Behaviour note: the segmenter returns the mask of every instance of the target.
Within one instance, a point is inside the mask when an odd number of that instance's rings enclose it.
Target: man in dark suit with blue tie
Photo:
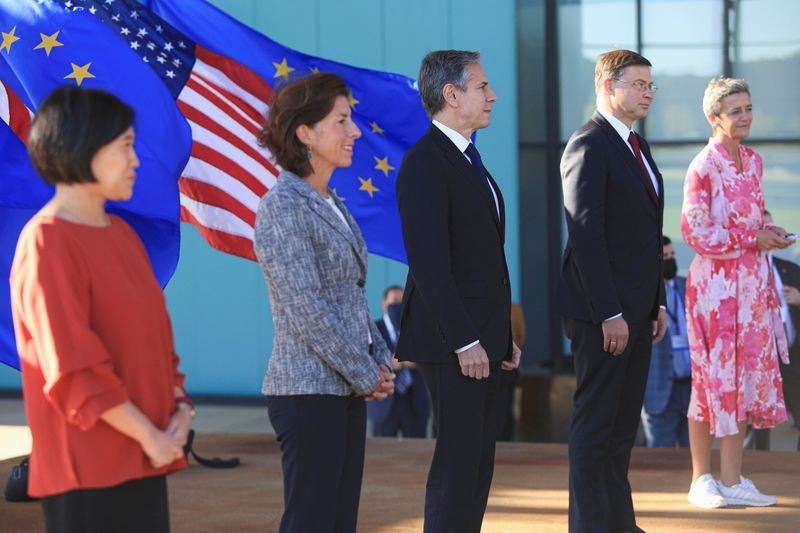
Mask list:
[[[428,131],[407,151],[397,178],[397,196],[409,269],[404,298],[397,359],[417,362],[431,395],[437,439],[426,487],[424,533],[478,533],[481,528],[493,474],[498,412],[499,372],[518,368],[521,353],[512,342],[510,322],[511,289],[504,250],[505,212],[502,193],[485,166],[471,138],[476,130],[488,127],[495,97],[477,52],[450,50],[431,52],[423,59],[418,81],[422,102],[433,122]]]
[[[558,290],[559,309],[564,319],[565,333],[570,337],[577,383],[569,441],[569,530],[573,533],[637,532],[628,473],[631,451],[639,424],[652,343],[661,340],[666,328],[665,300],[662,267],[663,181],[645,139],[631,129],[634,122],[647,116],[656,88],[651,79],[650,61],[630,50],[616,50],[600,55],[595,70],[596,113],[571,136],[561,159],[562,184],[568,233]]]
[[[687,411],[691,394],[691,370],[685,312],[686,277],[677,276],[678,268],[674,250],[670,239],[663,235],[663,274],[666,291],[666,312],[668,319],[667,332],[662,340],[653,346],[642,414],[642,423],[648,447],[680,447],[685,448],[689,446]]]
[[[415,363],[408,361],[401,363],[392,357],[395,374],[395,393],[384,401],[367,403],[367,414],[373,425],[373,435],[377,437],[395,437],[400,433],[403,437],[422,438],[426,436],[427,425],[430,412],[430,403],[427,389],[422,376]],[[392,354],[396,351],[397,341],[399,332],[403,293],[403,288],[398,286],[390,286],[384,292],[381,303],[383,311],[383,317],[375,322]]]

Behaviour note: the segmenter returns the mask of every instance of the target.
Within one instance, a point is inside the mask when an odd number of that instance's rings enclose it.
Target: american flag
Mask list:
[[[25,143],[32,118],[32,113],[24,104],[18,96],[0,79],[0,120],[8,124],[12,131]]]
[[[253,240],[256,210],[261,197],[275,184],[279,169],[267,149],[258,146],[256,139],[272,98],[272,89],[262,78],[243,65],[195,43],[151,11],[132,0],[61,0],[61,4],[74,11],[86,11],[100,19],[128,44],[133,51],[158,74],[175,98],[178,106],[191,127],[192,135],[191,156],[179,179],[181,220],[193,224],[210,245],[221,251],[254,260]]]

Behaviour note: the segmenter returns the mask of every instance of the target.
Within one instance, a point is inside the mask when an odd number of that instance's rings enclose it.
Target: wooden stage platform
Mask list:
[[[778,495],[778,506],[770,508],[733,508],[714,510],[699,510],[685,501],[691,471],[688,451],[635,448],[631,476],[639,526],[649,532],[800,532],[800,452],[745,452],[746,472],[764,492]],[[197,452],[207,456],[240,456],[243,465],[233,470],[212,470],[194,464],[188,470],[169,477],[172,530],[177,533],[225,532],[234,533],[277,531],[282,505],[282,489],[279,447],[273,435],[202,433],[195,440]],[[494,480],[483,529],[485,533],[547,532],[567,532],[567,452],[565,444],[499,443]],[[433,447],[433,440],[369,439],[359,521],[359,532],[400,533],[421,531],[425,480]],[[10,504],[2,500],[0,504],[0,532],[15,533],[43,531],[40,505],[36,503]],[[16,460],[0,461],[0,474],[3,480]]]

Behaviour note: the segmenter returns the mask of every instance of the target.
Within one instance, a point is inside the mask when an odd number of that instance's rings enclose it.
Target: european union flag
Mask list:
[[[7,281],[18,234],[25,222],[52,196],[53,190],[36,177],[25,152],[25,115],[31,111],[55,88],[64,84],[106,90],[116,95],[136,110],[136,149],[141,163],[132,199],[123,203],[110,202],[107,209],[118,214],[134,227],[147,248],[156,277],[163,286],[170,278],[177,264],[180,238],[177,178],[188,160],[191,144],[191,133],[168,88],[137,54],[96,16],[101,2],[83,2],[44,0],[0,0],[0,69],[1,93],[6,95],[7,107],[0,106],[0,146],[3,156],[0,162],[0,223],[3,229],[0,241],[0,276]],[[0,291],[0,361],[18,368],[6,281]]]
[[[332,72],[341,76],[351,90],[350,103],[355,121],[364,134],[356,143],[352,167],[335,170],[330,186],[343,200],[359,224],[370,252],[404,262],[406,258],[395,194],[396,176],[405,151],[424,134],[429,126],[414,80],[404,76],[354,67],[304,54],[281,45],[241,23],[205,1],[144,0],[143,4],[149,7],[164,20],[202,47],[244,65],[273,87],[314,71]]]

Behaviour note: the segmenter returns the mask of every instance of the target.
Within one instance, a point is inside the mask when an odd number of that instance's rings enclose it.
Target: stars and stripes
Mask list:
[[[179,180],[181,220],[193,224],[210,245],[222,251],[254,260],[252,244],[256,210],[261,197],[274,185],[279,171],[267,150],[257,144],[256,139],[271,101],[272,90],[263,79],[242,65],[198,45],[147,9],[132,0],[100,1],[87,0],[78,4],[98,8],[96,15],[112,29],[159,75],[175,97],[179,108],[190,125],[192,133],[191,156]]]
[[[32,114],[19,97],[0,79],[0,120],[8,124],[11,129],[22,142],[26,143],[28,133],[32,118]]]

